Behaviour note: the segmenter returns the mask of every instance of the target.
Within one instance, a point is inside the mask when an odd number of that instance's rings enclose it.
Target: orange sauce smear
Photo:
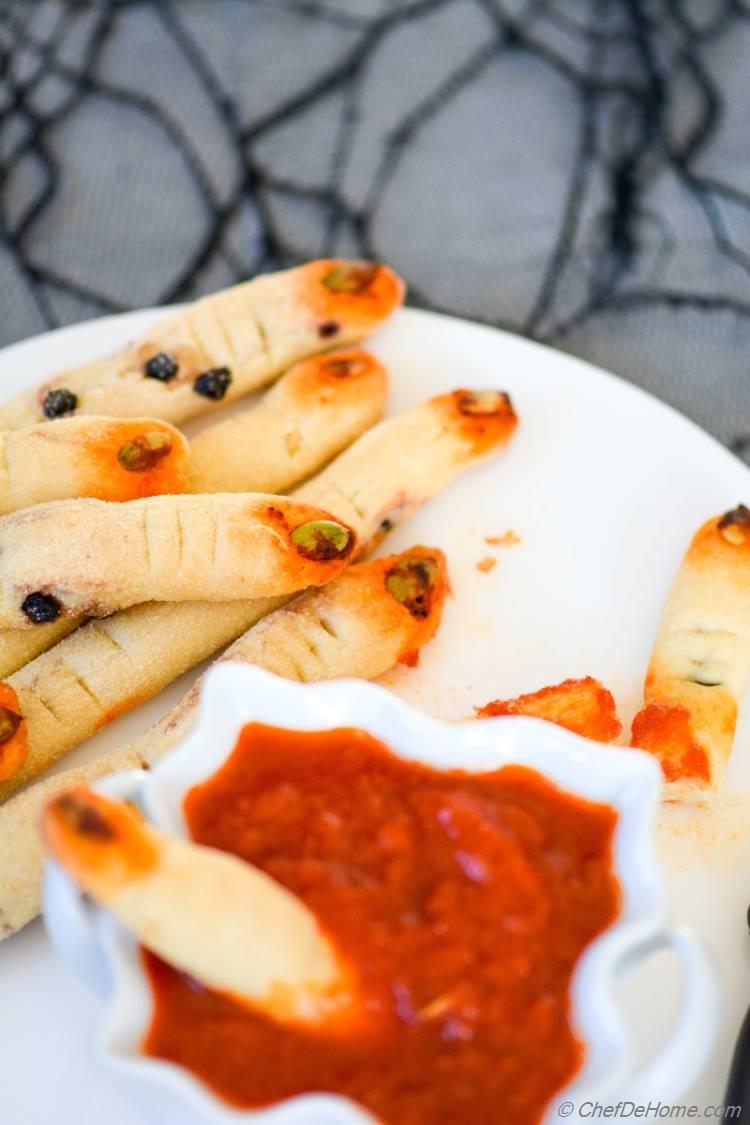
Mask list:
[[[522,695],[513,699],[492,701],[477,710],[477,717],[481,719],[501,716],[518,715],[542,719],[556,724],[584,737],[605,743],[612,743],[621,734],[622,726],[617,716],[615,700],[610,691],[592,676],[579,679],[569,679],[557,685],[544,687],[535,692]]]
[[[705,749],[696,742],[692,734],[690,712],[686,707],[656,702],[647,705],[634,717],[631,733],[631,745],[649,751],[658,756],[666,781],[694,780],[708,784],[710,780],[710,767]]]
[[[529,768],[510,767],[484,774],[439,771],[400,759],[363,731],[347,729],[301,734],[253,724],[246,727],[230,759],[213,777],[187,794],[184,807],[192,838],[251,861],[300,897],[315,913],[328,936],[359,973],[359,989],[368,1019],[346,1036],[279,1024],[204,988],[150,953],[144,953],[155,1005],[144,1052],[185,1066],[234,1107],[258,1107],[306,1092],[325,1091],[347,1095],[388,1125],[511,1125],[537,1125],[551,1099],[580,1068],[584,1050],[571,1025],[570,977],[582,952],[617,916],[621,894],[611,866],[615,810],[566,795]]]

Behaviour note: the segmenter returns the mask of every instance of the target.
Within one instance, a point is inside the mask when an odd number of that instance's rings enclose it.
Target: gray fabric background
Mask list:
[[[13,341],[56,325],[112,311],[201,294],[256,272],[320,254],[361,254],[389,260],[410,281],[412,301],[535,336],[617,372],[677,406],[750,461],[750,11],[738,0],[313,0],[101,0],[94,2],[7,0],[0,5],[0,343]]]

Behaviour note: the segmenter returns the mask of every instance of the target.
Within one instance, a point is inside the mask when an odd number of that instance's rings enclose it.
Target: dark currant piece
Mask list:
[[[340,325],[334,321],[328,321],[320,324],[318,328],[318,335],[322,338],[330,338],[337,335],[340,330]]]
[[[74,413],[78,405],[78,397],[68,389],[58,388],[49,391],[45,396],[42,405],[43,414],[49,419],[54,419]]]
[[[179,366],[174,357],[166,353],[158,353],[151,358],[145,365],[145,376],[165,382],[169,381],[176,376],[179,370]]]
[[[36,592],[28,595],[22,604],[22,610],[34,624],[42,624],[55,621],[61,614],[61,604],[54,596]]]
[[[209,399],[217,401],[223,399],[232,380],[230,369],[226,367],[220,367],[203,372],[194,380],[193,387],[195,392]]]

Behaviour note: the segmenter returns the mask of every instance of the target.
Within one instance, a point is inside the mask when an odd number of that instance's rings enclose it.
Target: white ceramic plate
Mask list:
[[[415,670],[399,669],[384,679],[404,699],[441,718],[463,717],[487,700],[532,690],[570,676],[597,675],[613,690],[626,724],[638,706],[640,686],[661,604],[685,546],[697,525],[709,516],[750,498],[750,471],[692,424],[636,389],[592,367],[510,335],[447,318],[407,310],[377,334],[372,347],[392,370],[391,411],[400,411],[430,395],[462,385],[496,387],[510,391],[522,422],[517,435],[504,457],[455,483],[388,539],[388,552],[419,542],[443,547],[449,560],[455,597],[448,605],[441,631]],[[101,1005],[54,955],[39,922],[0,946],[0,1103],[3,1121],[21,1125],[194,1125],[200,1121],[170,1095],[132,1084],[100,1063],[91,1050]],[[703,815],[666,811],[658,838],[669,890],[671,921],[691,923],[714,953],[724,982],[724,1020],[713,1060],[683,1101],[703,1108],[720,1101],[733,1040],[750,996],[750,941],[743,922],[750,888],[750,707],[744,707],[725,798],[718,810]],[[0,356],[0,393],[9,395],[53,371],[111,350],[145,327],[156,314],[144,312],[70,328],[6,349]],[[645,1054],[674,1021],[679,982],[670,960],[659,957],[621,986],[623,1007],[641,1032]],[[140,732],[171,705],[194,678],[192,673],[152,702],[125,716],[69,757],[65,764],[81,761]],[[483,539],[513,529],[522,539],[515,547],[489,547]],[[487,574],[476,570],[477,561],[495,554],[499,564]]]

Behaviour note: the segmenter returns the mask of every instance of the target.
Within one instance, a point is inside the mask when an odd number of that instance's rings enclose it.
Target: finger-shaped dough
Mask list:
[[[230,646],[218,660],[248,663],[289,679],[306,682],[344,678],[375,679],[400,662],[413,665],[422,647],[435,635],[441,620],[448,582],[444,555],[435,548],[414,547],[406,552],[351,566],[344,574],[322,590],[308,591],[256,624]],[[141,761],[151,765],[184,738],[193,725],[199,703],[201,680],[160,720],[129,747]]]
[[[372,355],[360,349],[343,349],[296,364],[253,408],[207,428],[190,443],[191,492],[200,493],[252,491],[282,493],[309,477],[378,420],[382,413],[387,392],[387,376],[384,368]]]
[[[477,709],[477,718],[482,719],[500,716],[517,715],[537,718],[554,723],[584,737],[605,743],[614,742],[621,732],[622,726],[617,716],[615,700],[610,691],[599,681],[590,676],[580,679],[568,679],[557,685],[551,686],[507,700],[495,700]]]
[[[224,852],[160,833],[125,803],[112,800],[82,785],[58,795],[44,810],[42,826],[47,849],[87,893],[116,916],[147,948],[207,987],[229,994],[236,1000],[284,1021],[317,1021],[353,1003],[353,980],[310,910],[295,895],[254,866]]]
[[[218,603],[209,603],[146,604],[99,621],[92,621],[14,673],[5,683],[15,692],[26,727],[28,753],[19,769],[0,783],[0,802],[24,783],[40,774],[67,752],[121,714],[154,695],[183,672],[227,644],[286,599],[280,598]]]
[[[154,417],[178,424],[269,383],[292,364],[332,347],[358,343],[400,305],[405,287],[398,277],[384,265],[323,259],[288,271],[265,275],[200,300],[154,324],[142,338],[106,359],[59,373],[0,407],[0,430],[15,429],[48,419],[84,414],[124,417]]]
[[[744,505],[708,521],[696,533],[684,557],[666,601],[652,652],[644,687],[644,706],[633,721],[631,744],[654,753],[660,760],[666,780],[665,796],[667,800],[697,802],[711,798],[719,788],[733,745],[738,706],[750,672],[750,511]]]
[[[0,433],[0,515],[51,501],[71,498],[92,497],[110,501],[126,501],[159,494],[185,492],[189,488],[187,440],[174,427],[162,421],[145,418],[124,420],[96,417],[63,419]]]
[[[463,389],[435,397],[411,410],[378,424],[334,460],[328,468],[295,492],[295,498],[324,507],[358,531],[361,551],[371,545],[430,497],[438,492],[463,471],[499,453],[512,436],[517,424],[517,419],[508,395],[500,391]]]
[[[106,616],[120,609],[150,601],[218,601],[273,596],[323,584],[342,571],[355,546],[355,533],[320,509],[281,497],[262,494],[219,494],[211,496],[158,496],[119,505],[93,499],[60,501],[3,517],[0,521],[0,624],[10,628],[33,627],[65,615]]]
[[[47,624],[42,624],[33,629],[0,629],[0,678],[6,678],[39,655],[52,647],[60,640],[72,633],[85,619],[81,617],[65,616]]]
[[[99,667],[98,648],[73,636],[9,678],[19,693],[33,683],[36,695],[42,695],[58,711],[62,709],[61,698],[66,700],[66,721],[48,729],[49,717],[44,722],[44,739],[35,740],[31,724],[31,751],[23,771],[0,787],[0,801],[22,782],[38,774],[106,722],[108,716],[154,694],[181,672],[235,638],[270,611],[267,603],[263,600],[238,604],[232,616],[226,604],[184,603],[179,606],[181,623],[175,634],[163,613],[176,612],[177,606],[145,606],[116,615],[101,625],[104,629],[120,628],[120,621],[128,637],[128,659]],[[493,393],[484,415],[464,411],[472,406],[471,393],[461,391],[433,399],[412,411],[379,424],[302,490],[310,503],[318,492],[358,521],[364,543],[371,543],[454,477],[504,447],[517,422],[506,396]],[[72,650],[77,673],[88,683],[94,674],[98,684],[94,694],[107,700],[101,709],[92,708],[69,683],[70,676],[59,668],[68,663]],[[197,642],[205,636],[209,642],[214,628],[225,638],[202,649]],[[400,475],[392,473],[388,458],[399,457]],[[357,452],[361,443],[366,443],[364,455]],[[46,710],[38,703],[37,715]]]
[[[288,605],[270,614],[256,630],[252,628],[220,658],[239,661],[280,673],[284,661],[298,679],[323,680],[336,677],[376,678],[401,660],[408,660],[434,635],[440,623],[447,586],[444,558],[438,550],[416,548],[398,555],[354,565],[327,587],[304,594]],[[38,913],[43,859],[37,825],[44,803],[73,784],[89,783],[111,771],[152,766],[182,740],[194,723],[200,688],[198,683],[154,726],[136,740],[93,761],[37,783],[0,807],[0,939],[22,927]],[[293,665],[285,656],[287,646],[295,653]]]

